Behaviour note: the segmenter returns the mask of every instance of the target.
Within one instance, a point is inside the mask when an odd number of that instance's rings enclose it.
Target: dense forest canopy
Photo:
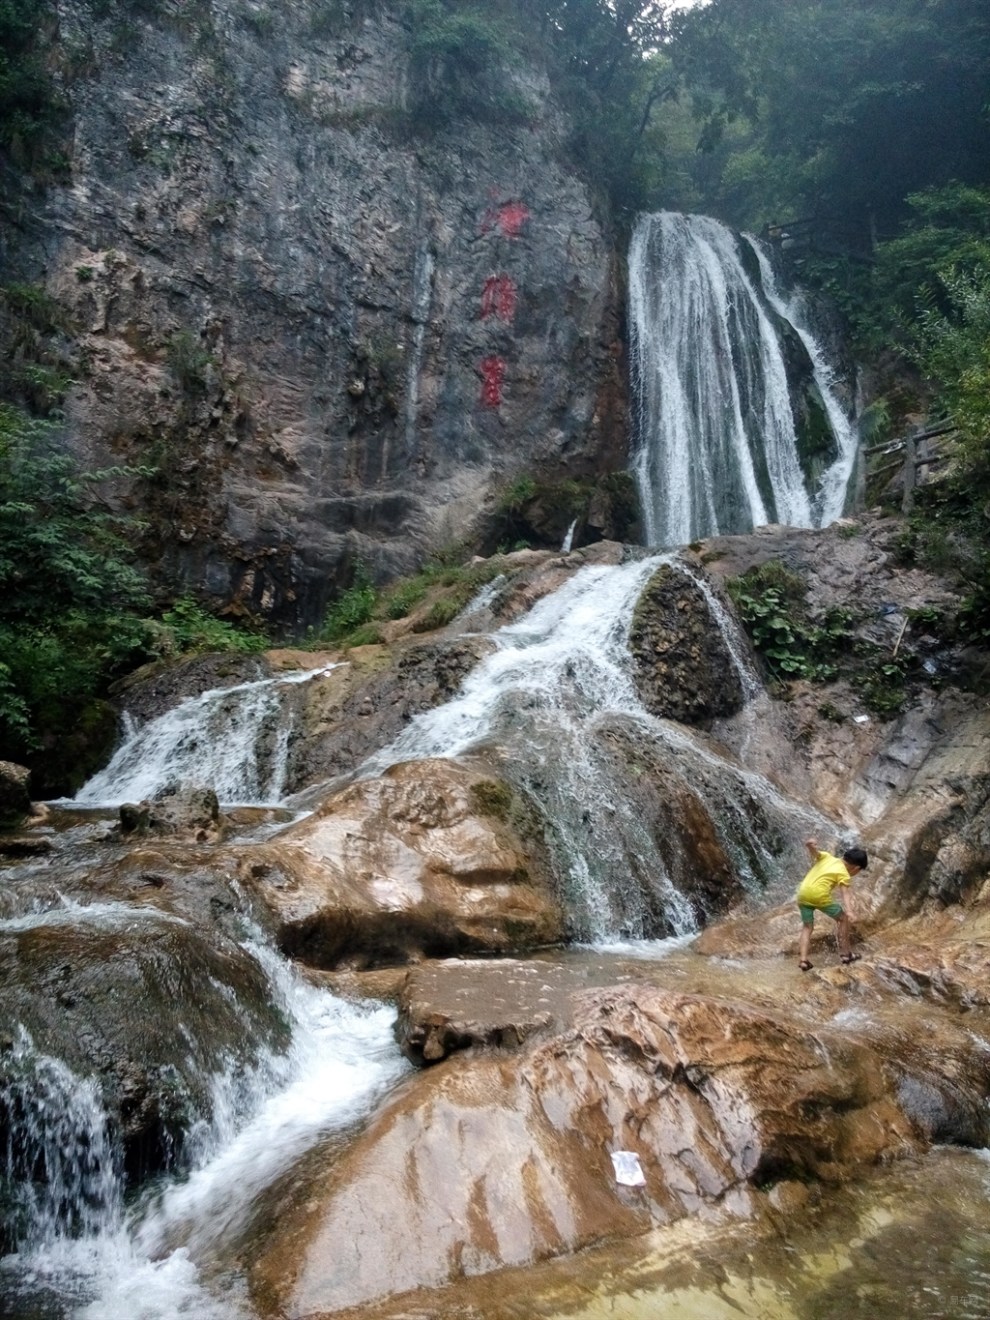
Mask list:
[[[990,227],[990,7],[985,0],[712,0],[696,4],[634,0],[394,0],[407,45],[410,90],[400,133],[441,138],[469,119],[535,124],[543,112],[514,73],[536,56],[571,127],[567,147],[620,241],[642,209],[698,210],[751,230],[805,220],[813,237],[799,271],[802,280],[830,293],[843,313],[855,352],[881,383],[870,413],[875,436],[913,414],[951,412],[961,427],[954,461],[930,491],[905,539],[906,553],[933,558],[961,575],[970,596],[963,624],[978,642],[990,636]],[[182,598],[180,586],[150,595],[131,554],[138,528],[95,514],[93,494],[106,474],[73,474],[54,444],[61,402],[74,374],[71,328],[45,290],[6,277],[0,292],[0,588],[0,734],[6,754],[27,758],[71,727],[116,674],[146,657],[188,649],[261,644]],[[18,207],[43,204],[44,191],[67,181],[73,96],[97,56],[63,49],[55,0],[0,0],[0,180]],[[188,0],[87,0],[94,24],[206,22],[210,5]],[[313,0],[312,31],[375,20],[387,0]]]

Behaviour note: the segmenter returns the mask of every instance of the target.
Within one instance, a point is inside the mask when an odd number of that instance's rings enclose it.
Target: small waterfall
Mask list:
[[[417,248],[413,276],[412,305],[410,315],[413,325],[413,343],[408,372],[405,424],[405,455],[407,462],[416,455],[416,426],[419,412],[420,394],[420,383],[426,327],[428,323],[432,293],[432,281],[435,263],[427,240],[423,239]]]
[[[333,665],[206,691],[139,727],[125,716],[125,738],[108,765],[85,784],[74,801],[81,805],[116,806],[123,802],[153,798],[178,781],[212,786],[221,802],[230,804],[276,805],[284,796],[294,712],[285,699],[285,689],[331,671]]]
[[[577,525],[578,520],[575,518],[571,523],[565,535],[561,548],[561,553],[564,554],[570,553],[573,547],[573,540]]]
[[[587,565],[520,619],[493,634],[498,647],[467,676],[457,698],[416,717],[392,744],[362,765],[361,776],[372,776],[401,761],[457,756],[474,749],[491,749],[515,785],[539,802],[564,884],[576,937],[598,941],[649,937],[660,931],[685,934],[697,927],[691,902],[676,888],[658,845],[626,787],[628,768],[614,753],[615,739],[626,731],[669,749],[685,780],[702,787],[738,873],[756,887],[777,874],[777,861],[760,833],[759,814],[765,807],[787,821],[794,838],[810,830],[806,812],[785,801],[764,779],[727,764],[684,729],[646,713],[635,688],[627,645],[633,607],[651,574],[664,562],[686,571],[674,556],[663,554],[616,567]],[[746,671],[733,630],[726,633],[734,664]],[[727,615],[712,613],[716,626],[727,627]],[[746,676],[743,691],[754,691],[753,677]]]
[[[268,974],[271,995],[293,1027],[288,1053],[264,1055],[251,1069],[235,1058],[213,1079],[211,1116],[191,1132],[183,1176],[150,1186],[134,1204],[125,1207],[120,1161],[96,1079],[75,1076],[65,1065],[38,1052],[23,1032],[0,1058],[0,1133],[5,1133],[6,1147],[0,1146],[0,1184],[4,1189],[4,1220],[15,1225],[17,1251],[0,1259],[0,1307],[3,1315],[76,1317],[80,1320],[240,1320],[255,1314],[243,1301],[237,1279],[225,1278],[218,1297],[207,1275],[214,1249],[228,1248],[249,1224],[259,1196],[320,1139],[361,1119],[408,1067],[395,1046],[392,1030],[393,1008],[349,1003],[304,981],[279,954],[254,941],[246,946]]]
[[[772,521],[807,528],[837,515],[851,466],[850,429],[835,398],[820,349],[811,353],[816,379],[840,453],[817,494],[809,496],[801,466],[784,352],[772,312],[787,320],[789,309],[774,289],[766,260],[748,258],[731,231],[710,217],[662,213],[640,218],[630,248],[630,318],[637,433],[633,470],[640,489],[647,545],[678,546],[709,535],[747,531]],[[802,342],[811,344],[810,332],[795,329]]]
[[[48,1247],[61,1238],[90,1237],[121,1226],[123,1208],[122,1181],[97,1082],[91,1078],[79,1078],[61,1061],[39,1053],[27,1033],[19,1027],[12,1048],[6,1051],[0,1063],[0,1131],[7,1134],[5,1150],[0,1149],[0,1183],[4,1188],[4,1216],[18,1246]]]

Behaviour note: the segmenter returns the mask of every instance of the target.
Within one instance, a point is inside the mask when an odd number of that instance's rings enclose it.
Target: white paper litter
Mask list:
[[[870,716],[863,714],[861,715],[857,715],[853,717],[855,723],[861,724],[869,722]]]
[[[616,1151],[611,1154],[615,1175],[616,1182],[623,1186],[638,1187],[646,1186],[646,1179],[636,1153],[629,1151]]]

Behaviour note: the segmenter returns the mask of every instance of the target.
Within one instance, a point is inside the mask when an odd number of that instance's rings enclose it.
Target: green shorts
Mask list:
[[[844,914],[843,906],[836,901],[832,901],[820,907],[798,903],[802,923],[806,925],[813,925],[815,911],[821,911],[830,917],[837,920]]]

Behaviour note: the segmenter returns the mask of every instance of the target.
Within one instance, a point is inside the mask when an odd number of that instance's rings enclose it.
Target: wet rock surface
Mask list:
[[[10,260],[19,280],[42,279],[77,331],[74,347],[92,366],[77,377],[68,401],[72,432],[96,465],[146,462],[152,445],[165,441],[154,487],[123,493],[141,501],[167,572],[220,603],[301,626],[316,622],[361,559],[378,580],[414,569],[431,553],[489,523],[498,490],[518,473],[621,469],[625,458],[625,395],[617,330],[621,313],[611,240],[563,146],[569,134],[534,48],[500,72],[527,114],[421,130],[413,104],[409,33],[401,7],[326,6],[312,0],[280,13],[221,4],[142,12],[124,32],[121,16],[70,1],[59,9],[64,51],[92,51],[85,74],[68,82],[75,131],[67,140],[71,186],[53,180],[41,202],[33,198]]]
[[[469,950],[505,951],[557,942],[563,935],[563,913],[553,897],[550,875],[532,871],[538,849],[523,846],[507,818],[512,791],[477,769],[449,761],[422,761],[394,766],[377,779],[362,780],[334,794],[310,817],[282,832],[276,841],[250,848],[239,860],[243,880],[271,914],[283,950],[315,966],[332,967],[344,960],[356,966],[405,961],[418,954],[441,955]]]
[[[0,1083],[10,1083],[15,1068],[22,1074],[46,1057],[61,1060],[80,1078],[96,1077],[121,1150],[125,1175],[134,1183],[174,1165],[194,1124],[212,1112],[211,1078],[225,1068],[235,1050],[249,1067],[259,1049],[287,1044],[284,1023],[268,999],[268,984],[257,963],[234,943],[191,928],[186,922],[152,906],[98,903],[0,923],[0,1001],[9,1034],[0,1051]],[[0,1142],[6,1142],[19,1115],[0,1102]]]
[[[658,569],[640,596],[631,625],[629,643],[637,686],[644,705],[652,714],[705,728],[716,716],[726,716],[738,711],[744,701],[741,680],[722,633],[713,624],[710,607],[700,586],[682,570],[667,564]]]
[[[16,828],[28,818],[31,812],[30,787],[30,771],[25,767],[9,761],[0,761],[0,830]]]
[[[867,1040],[841,1024],[807,1020],[808,1003],[767,1008],[643,984],[577,992],[571,1001],[575,1025],[546,1040],[531,1040],[513,1057],[458,1056],[414,1079],[387,1105],[321,1183],[285,1220],[253,1272],[258,1292],[296,1315],[322,1315],[378,1297],[558,1254],[604,1237],[631,1236],[713,1207],[734,1216],[757,1213],[761,1187],[812,1182],[839,1183],[880,1161],[917,1152],[931,1135],[924,1102],[946,1114],[966,1095],[970,1111],[957,1130],[973,1119],[987,1067],[979,1046],[963,1030],[941,1032],[922,1058],[904,1057],[905,1039],[890,1030]],[[614,1149],[635,1151],[647,1178],[644,1189],[621,1188],[615,1181],[609,1155]],[[942,1080],[927,1094],[936,1053],[942,1057]],[[361,1252],[338,1251],[347,1234],[362,1244]]]
[[[617,974],[612,964],[583,962],[561,963],[545,957],[539,959],[457,960],[434,960],[410,970],[397,992],[399,1015],[395,1031],[404,1055],[419,1064],[434,1064],[456,1051],[479,1046],[513,1051],[535,1034],[556,1034],[573,1023],[575,1010],[574,995],[592,985],[609,985]]]

